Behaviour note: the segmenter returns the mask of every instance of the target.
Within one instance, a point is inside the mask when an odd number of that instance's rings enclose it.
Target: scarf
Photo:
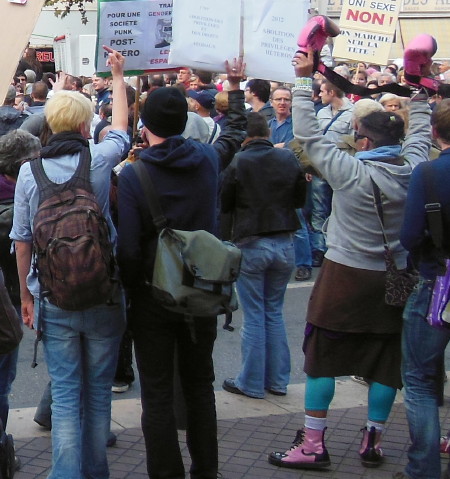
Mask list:
[[[41,149],[41,158],[52,158],[61,156],[67,154],[74,154],[82,151],[83,147],[89,147],[89,142],[80,133],[68,131],[54,134],[50,137],[47,145]]]
[[[401,145],[390,145],[386,146],[382,146],[372,150],[356,152],[355,157],[360,160],[382,160],[386,158],[390,158],[399,157],[401,150]]]

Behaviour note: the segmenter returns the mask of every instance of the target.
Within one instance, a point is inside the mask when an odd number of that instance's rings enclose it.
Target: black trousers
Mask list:
[[[192,462],[190,473],[191,479],[217,479],[218,466],[217,424],[214,392],[213,388],[214,374],[212,355],[214,343],[217,333],[217,318],[194,318],[193,332],[182,315],[172,313],[162,308],[147,296],[141,295],[132,301],[131,327],[135,344],[135,351],[141,385],[142,417],[142,428],[146,445],[148,474],[151,479],[185,479],[185,473],[179,445],[173,406],[173,384],[175,348],[177,352],[179,373],[186,406],[187,424],[186,428],[187,444]]]

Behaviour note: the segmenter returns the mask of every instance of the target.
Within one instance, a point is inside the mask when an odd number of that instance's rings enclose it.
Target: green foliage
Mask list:
[[[77,7],[81,15],[81,21],[84,25],[88,22],[86,14],[85,5],[87,3],[93,3],[93,0],[45,0],[45,6],[54,6],[54,10],[55,16],[63,18],[71,12],[71,7],[73,6]]]

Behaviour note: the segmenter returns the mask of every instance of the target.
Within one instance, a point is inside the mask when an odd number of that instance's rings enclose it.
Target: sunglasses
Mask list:
[[[355,131],[354,134],[354,140],[355,142],[362,139],[366,138],[373,142],[373,141],[374,140],[366,135],[362,135],[357,133],[359,132]]]

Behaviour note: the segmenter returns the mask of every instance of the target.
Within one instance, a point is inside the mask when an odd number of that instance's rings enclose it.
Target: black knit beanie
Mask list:
[[[186,99],[177,88],[169,87],[160,87],[150,93],[147,98],[141,116],[142,121],[149,131],[159,137],[165,138],[176,135],[180,135],[184,131],[187,120],[187,113],[188,107]]]

